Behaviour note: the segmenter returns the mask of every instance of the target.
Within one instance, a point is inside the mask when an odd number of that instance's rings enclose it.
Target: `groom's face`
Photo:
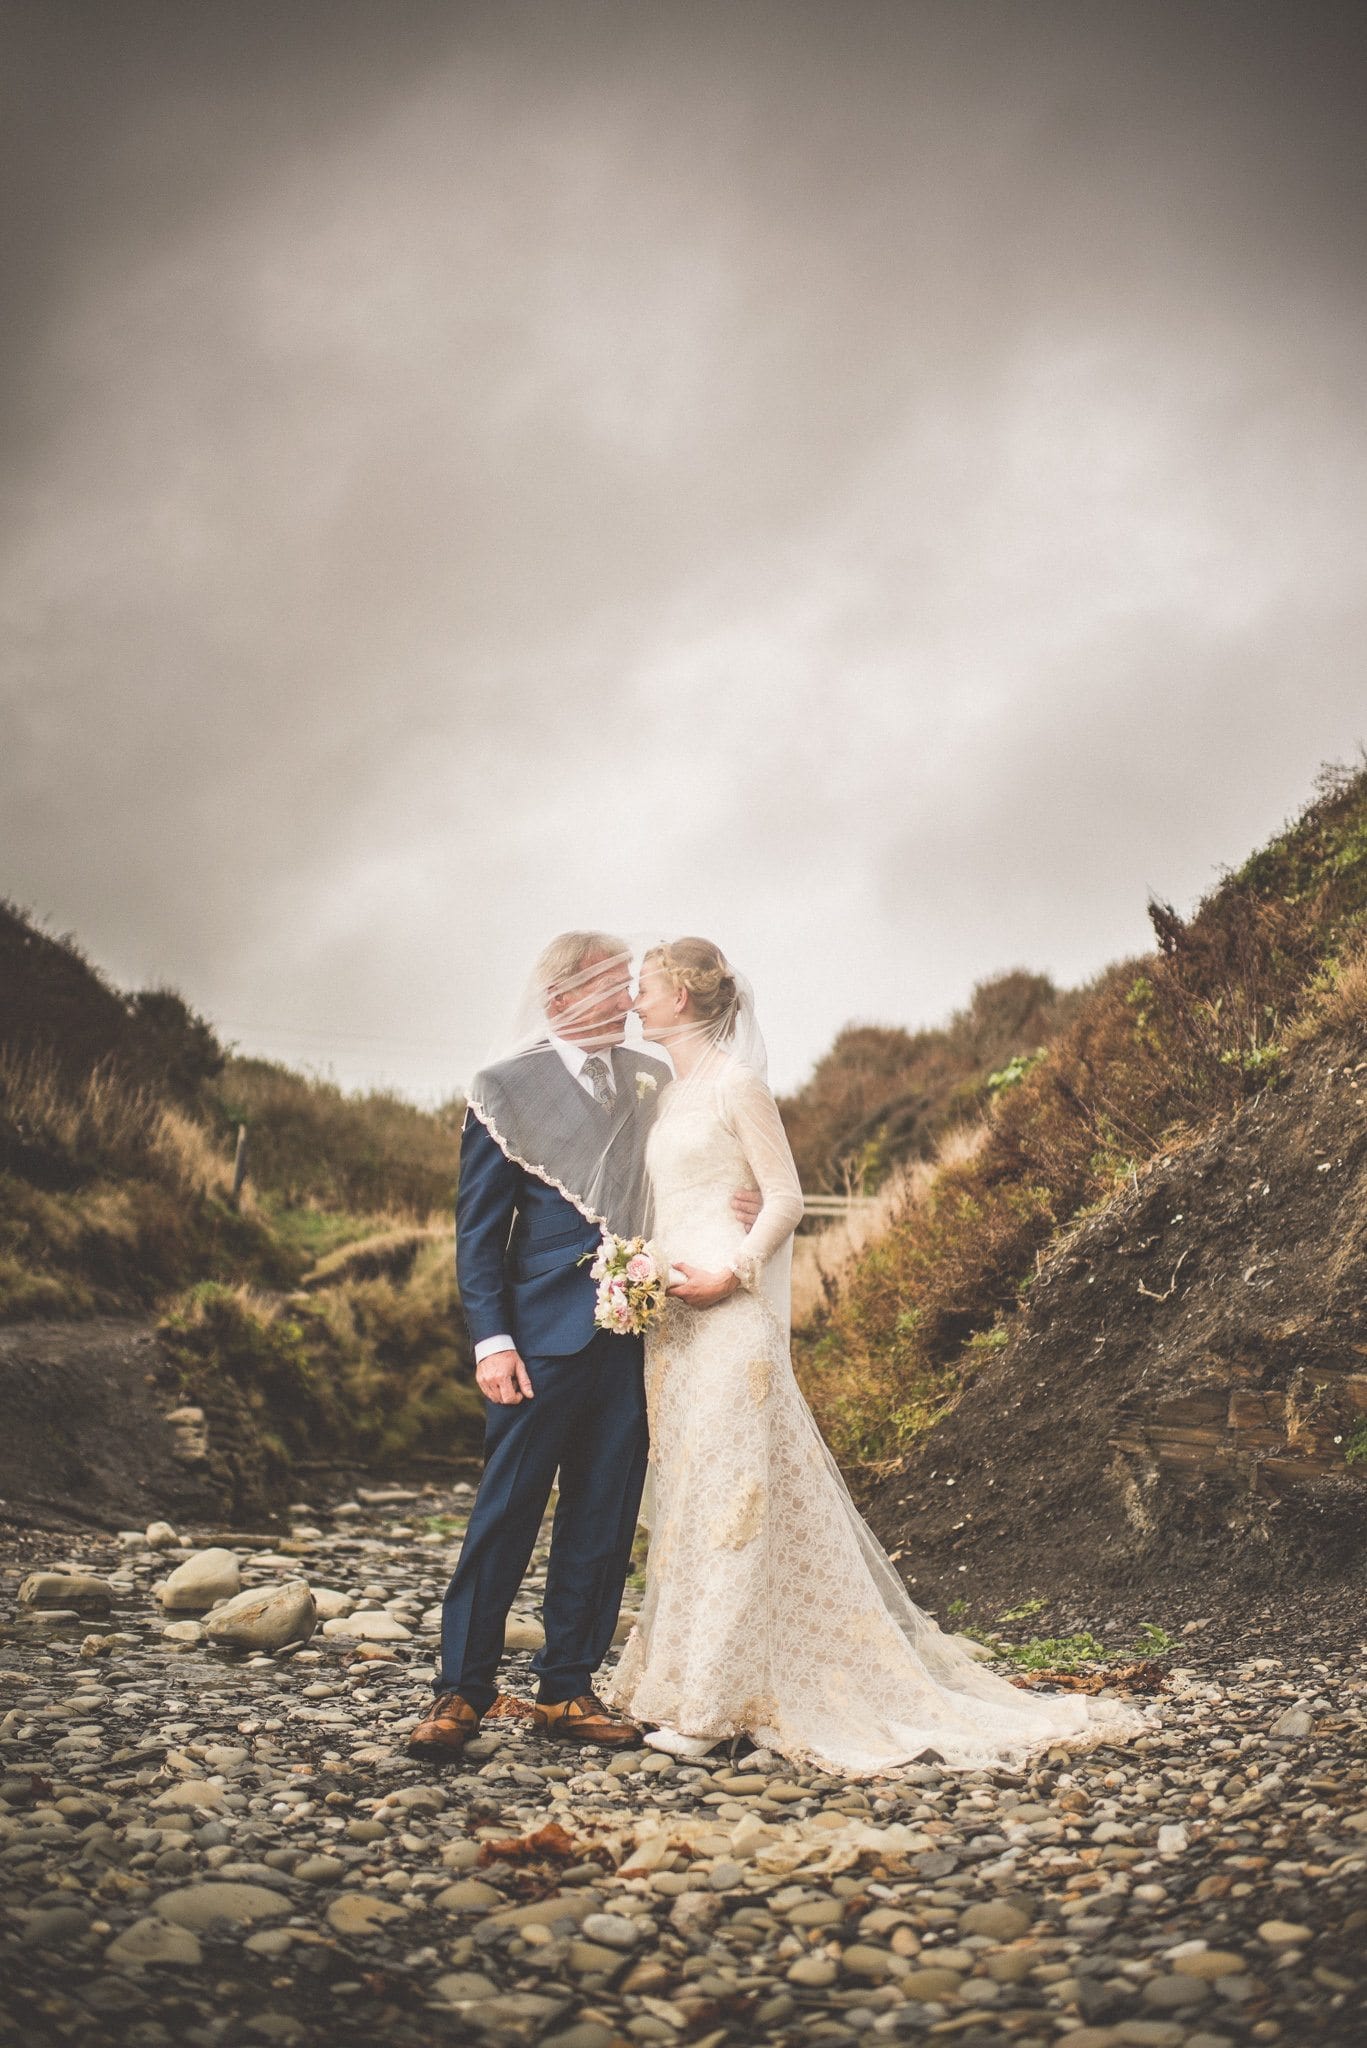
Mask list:
[[[609,1047],[622,1042],[632,999],[628,960],[619,955],[587,962],[572,987],[553,996],[548,1007],[549,1022],[559,1036],[594,1050]]]

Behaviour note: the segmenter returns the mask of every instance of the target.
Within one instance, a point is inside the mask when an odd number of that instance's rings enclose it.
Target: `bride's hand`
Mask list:
[[[737,1275],[729,1269],[709,1271],[676,1260],[673,1269],[683,1276],[682,1280],[672,1283],[667,1290],[669,1295],[678,1299],[691,1308],[702,1309],[715,1305],[737,1290],[740,1284]]]

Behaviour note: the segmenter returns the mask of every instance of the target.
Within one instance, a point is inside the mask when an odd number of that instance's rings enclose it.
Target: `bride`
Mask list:
[[[644,1152],[653,1198],[653,1236],[672,1264],[666,1311],[645,1332],[645,1385],[650,1443],[645,1513],[651,1531],[643,1604],[615,1669],[599,1687],[605,1703],[657,1728],[646,1740],[677,1755],[698,1755],[739,1734],[796,1762],[855,1775],[883,1774],[922,1760],[960,1767],[1018,1763],[1044,1747],[1125,1740],[1152,1726],[1151,1717],[1115,1700],[1025,1692],[982,1667],[918,1608],[854,1504],[794,1377],[788,1342],[791,1237],[804,1211],[799,1181],[766,1071],[749,992],[713,943],[686,937],[653,948],[643,959],[636,1009],[646,1041],[669,1052],[676,1077],[663,1092]],[[760,1191],[761,1209],[747,1232],[736,1218],[731,1197],[744,1184]]]

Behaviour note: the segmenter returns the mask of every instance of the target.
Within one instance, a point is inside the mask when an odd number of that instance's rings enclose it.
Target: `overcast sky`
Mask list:
[[[580,921],[712,935],[753,978],[779,1084],[798,1080],[844,1020],[939,1021],[986,975],[1022,963],[1071,983],[1148,944],[1147,891],[1186,907],[1308,798],[1318,765],[1367,743],[1364,21],[1360,6],[1013,0],[436,5],[36,0],[3,9],[4,374],[0,379],[0,890],[79,938],[121,984],[171,983],[245,1048],[437,1100],[467,1077],[545,937]]]

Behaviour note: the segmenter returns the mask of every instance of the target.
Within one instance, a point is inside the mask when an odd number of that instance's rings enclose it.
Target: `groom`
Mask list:
[[[627,946],[609,934],[573,931],[552,942],[537,965],[546,1028],[544,1043],[481,1074],[474,1090],[488,1124],[469,1111],[463,1127],[456,1218],[458,1285],[475,1348],[476,1380],[487,1401],[483,1472],[443,1609],[441,1660],[431,1707],[408,1740],[411,1757],[457,1759],[494,1700],[507,1614],[525,1573],[557,1471],[559,1482],[543,1602],[545,1642],[531,1662],[539,1684],[532,1726],[547,1737],[631,1747],[642,1739],[636,1724],[614,1718],[592,1692],[591,1675],[610,1648],[629,1564],[648,1457],[642,1340],[595,1327],[596,1287],[583,1256],[597,1248],[602,1230],[524,1160],[554,1159],[562,1187],[607,1171],[597,1208],[624,1235],[644,1216],[646,1138],[670,1069],[622,1044],[631,1003]]]

